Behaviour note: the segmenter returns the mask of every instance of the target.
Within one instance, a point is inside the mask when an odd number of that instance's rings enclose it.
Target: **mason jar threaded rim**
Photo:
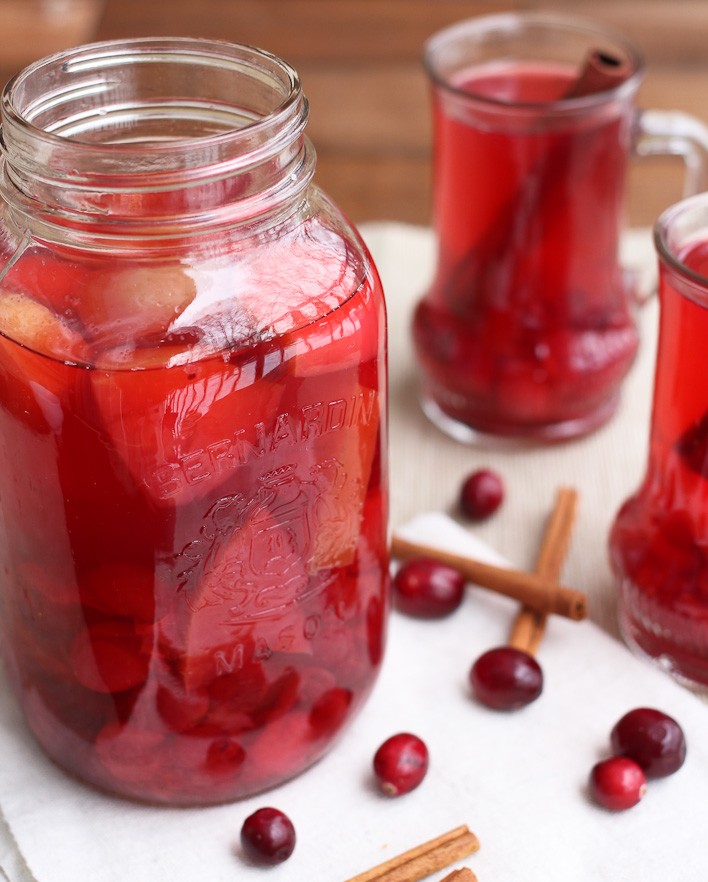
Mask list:
[[[292,200],[307,187],[314,171],[314,152],[304,133],[309,109],[296,70],[273,54],[249,45],[193,38],[156,37],[94,43],[56,53],[30,65],[10,80],[2,93],[2,171],[0,193],[23,227],[46,229],[106,219],[107,209],[101,201],[108,194],[132,194],[196,190],[207,198],[201,201],[195,196],[182,215],[169,218],[175,226],[208,227],[252,218]],[[149,234],[152,219],[160,226],[160,237],[170,236],[164,217],[122,216],[112,203],[112,218],[125,224],[122,234]],[[243,182],[242,197],[225,206],[218,184],[239,175]]]

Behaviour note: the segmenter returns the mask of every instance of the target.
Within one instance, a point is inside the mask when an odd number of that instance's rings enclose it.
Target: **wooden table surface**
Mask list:
[[[542,9],[578,13],[623,32],[642,49],[648,64],[648,73],[640,94],[642,107],[685,110],[708,121],[708,0],[597,0],[590,6],[581,0],[483,2],[479,0],[197,0],[0,0],[0,16],[3,38],[0,44],[0,74],[5,81],[20,67],[52,51],[96,39],[157,35],[185,35],[215,37],[257,45],[285,58],[299,71],[312,108],[308,131],[318,151],[317,180],[354,221],[388,219],[424,224],[430,220],[430,168],[431,136],[428,88],[419,60],[423,41],[442,26],[475,15],[519,9]],[[677,158],[646,158],[634,164],[629,183],[629,222],[633,225],[650,225],[660,211],[681,196],[683,168]]]

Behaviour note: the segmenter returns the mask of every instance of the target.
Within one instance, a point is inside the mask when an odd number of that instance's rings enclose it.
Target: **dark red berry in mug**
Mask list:
[[[508,710],[518,709],[532,702],[541,695],[543,687],[543,675],[541,667],[533,656],[526,652],[509,646],[503,646],[489,650],[481,655],[472,666],[469,676],[470,683],[475,696],[480,702],[493,709]]]
[[[425,776],[429,765],[429,757],[426,745],[418,736],[408,733],[399,733],[387,739],[376,751],[373,762],[374,772],[380,787],[386,795],[394,797],[410,792],[420,784]]]
[[[393,591],[396,607],[402,612],[412,616],[424,618],[438,618],[449,615],[460,606],[464,595],[465,577],[454,568],[430,558],[419,557],[410,559],[401,565],[393,578]]]
[[[674,773],[683,765],[686,755],[686,744],[684,734],[679,724],[671,717],[656,709],[642,707],[629,711],[614,726],[611,733],[611,743],[614,754],[628,756],[640,765],[649,778],[663,777]]]
[[[289,858],[295,848],[296,836],[294,827],[288,816],[276,808],[266,807],[258,810],[247,818],[242,825],[241,834],[241,843],[244,851],[249,858],[258,863],[272,865],[278,864]]]
[[[464,514],[471,519],[480,520],[488,517],[498,509],[504,499],[504,485],[500,476],[490,469],[485,468],[476,471],[469,475],[463,482],[460,493],[460,505]]]
[[[641,767],[633,760],[627,757],[615,756],[597,763],[592,769],[589,784],[590,794],[597,803],[606,808],[615,811],[625,810],[637,804],[646,793],[646,777]]]

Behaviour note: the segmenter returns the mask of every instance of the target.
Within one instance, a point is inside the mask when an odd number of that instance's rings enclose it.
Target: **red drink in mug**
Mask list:
[[[121,150],[89,152],[113,163],[113,191],[99,189],[59,212],[53,201],[63,188],[57,176],[31,242],[15,233],[26,195],[7,186],[0,292],[0,537],[2,646],[8,670],[31,729],[50,757],[81,778],[126,796],[174,804],[218,802],[266,789],[313,764],[362,705],[375,680],[382,658],[387,602],[385,360],[385,316],[380,282],[361,243],[324,196],[308,184],[313,167],[298,118],[299,85],[283,63],[250,49],[198,43],[190,47],[205,60],[203,87],[234,61],[243,78],[252,64],[261,89],[267,68],[276,142],[263,146],[258,125],[233,131],[230,116],[221,135],[182,142],[171,186],[157,186],[150,167],[132,178]],[[178,68],[180,46],[135,42],[127,60]],[[192,132],[195,104],[180,92],[173,113],[185,130]],[[170,163],[178,151],[151,142],[140,149]],[[58,59],[58,81],[74,85],[71,64]],[[95,55],[115,64],[127,62],[106,43]],[[11,144],[16,125],[5,130],[10,163],[25,171]],[[71,114],[75,92],[70,87],[55,112]],[[69,139],[51,145],[80,154],[90,148]],[[191,161],[200,174],[197,185],[182,176]],[[217,157],[235,168],[225,180]],[[11,96],[20,103],[22,80]]]
[[[433,422],[459,440],[468,441],[485,434],[553,440],[585,434],[605,422],[617,408],[620,387],[637,351],[634,286],[619,260],[628,161],[639,133],[648,140],[633,102],[644,68],[635,47],[579,19],[530,13],[482,17],[452,26],[431,38],[424,54],[432,86],[434,134],[433,211],[438,248],[436,272],[414,315],[413,336],[423,381],[423,406]]]

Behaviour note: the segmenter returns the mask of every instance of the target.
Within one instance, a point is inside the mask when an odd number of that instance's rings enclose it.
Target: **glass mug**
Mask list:
[[[385,319],[381,283],[363,242],[312,180],[316,160],[304,130],[308,109],[296,72],[274,56],[250,47],[188,39],[148,39],[84,46],[38,61],[7,84],[2,107],[0,330],[0,624],[3,658],[29,726],[46,752],[62,767],[99,787],[133,798],[167,804],[218,803],[271,787],[312,765],[359,709],[377,677],[384,647],[388,580]]]
[[[660,318],[648,460],[641,486],[622,506],[612,526],[609,543],[612,566],[618,582],[620,627],[627,642],[640,653],[654,660],[678,678],[708,692],[708,388],[701,378],[708,337],[708,194],[690,198],[666,210],[657,222],[654,234],[659,263]]]
[[[413,322],[414,349],[422,373],[424,410],[435,424],[460,441],[469,442],[487,435],[552,440],[584,435],[609,420],[618,405],[620,385],[634,358],[638,344],[633,281],[618,260],[629,155],[683,152],[688,164],[687,190],[698,189],[705,164],[706,131],[698,121],[680,113],[638,112],[634,100],[644,72],[643,59],[629,42],[579,18],[556,15],[513,13],[470,19],[435,34],[425,46],[424,61],[431,82],[434,121],[433,216],[438,252],[433,282],[417,306]]]

